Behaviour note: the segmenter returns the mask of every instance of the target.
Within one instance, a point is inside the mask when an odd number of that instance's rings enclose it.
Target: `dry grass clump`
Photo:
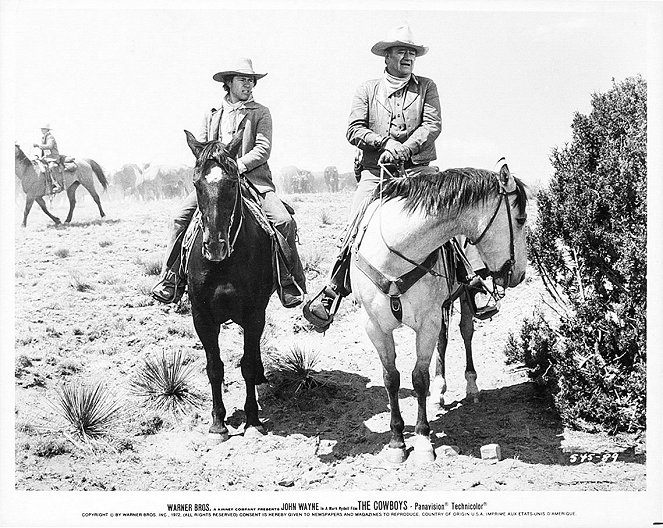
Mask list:
[[[58,257],[63,258],[70,256],[70,252],[69,249],[65,248],[60,248],[55,251],[55,255]]]
[[[320,211],[320,220],[323,225],[330,225],[334,223],[334,222],[330,213],[328,209],[324,208]]]
[[[73,383],[61,386],[56,395],[55,407],[72,428],[74,433],[86,442],[92,439],[98,439],[110,433],[120,414],[121,405],[106,386],[101,383],[90,385],[79,383]]]
[[[328,265],[327,260],[331,260],[331,255],[329,256],[323,252],[320,248],[314,247],[303,251],[301,256],[304,270],[305,273],[314,272],[318,274],[323,273],[325,267]]]
[[[179,416],[185,413],[190,407],[198,407],[202,402],[202,398],[194,389],[192,384],[195,373],[195,363],[188,363],[188,358],[178,350],[168,357],[163,353],[158,357],[151,356],[145,359],[144,363],[140,366],[133,381],[131,390],[133,394],[141,399],[147,407],[157,412],[167,412],[174,416]]]
[[[80,292],[84,292],[89,291],[93,289],[93,287],[81,273],[77,271],[70,271],[70,285],[76,290]]]
[[[32,447],[35,455],[40,457],[49,458],[66,453],[71,451],[67,443],[62,438],[48,437],[37,440],[33,447],[28,442],[23,446],[28,449]]]
[[[144,260],[140,258],[136,258],[136,263],[141,267],[143,271],[146,275],[155,276],[160,275],[161,271],[161,262],[158,258],[153,258],[148,260]]]

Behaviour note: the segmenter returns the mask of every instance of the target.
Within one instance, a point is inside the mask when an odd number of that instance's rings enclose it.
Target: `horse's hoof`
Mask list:
[[[428,448],[417,448],[415,445],[415,448],[410,456],[409,460],[416,465],[425,465],[433,463],[435,460],[435,455],[434,451],[432,447],[429,442]]]
[[[54,221],[55,225],[58,226],[56,225],[61,225],[62,222],[58,219],[56,218]]]
[[[244,435],[245,438],[253,439],[262,438],[265,434],[265,430],[263,426],[250,426],[245,428]]]
[[[208,435],[208,443],[214,445],[216,445],[225,442],[229,439],[229,435],[228,432],[222,433],[215,433],[209,432]]]
[[[402,464],[407,459],[407,454],[405,448],[396,448],[386,447],[383,452],[384,460],[390,464]]]
[[[480,400],[479,393],[468,393],[465,398],[466,402],[476,404],[480,403]]]
[[[416,464],[428,464],[434,462],[435,458],[435,454],[430,440],[427,436],[419,435],[415,438],[413,452],[409,459]]]

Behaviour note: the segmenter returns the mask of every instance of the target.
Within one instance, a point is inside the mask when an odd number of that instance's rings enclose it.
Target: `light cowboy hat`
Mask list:
[[[223,82],[224,77],[235,75],[245,75],[254,77],[256,80],[264,77],[268,74],[259,74],[254,71],[251,59],[247,58],[237,58],[233,63],[229,64],[226,70],[215,73],[213,76],[214,81]]]
[[[44,129],[52,130],[51,129],[50,123],[45,123],[39,128]]]
[[[392,29],[384,40],[378,42],[371,48],[371,52],[376,55],[384,57],[386,50],[391,47],[398,46],[406,46],[415,49],[418,57],[424,55],[428,52],[429,48],[419,44],[415,44],[412,32],[408,25],[402,25]]]

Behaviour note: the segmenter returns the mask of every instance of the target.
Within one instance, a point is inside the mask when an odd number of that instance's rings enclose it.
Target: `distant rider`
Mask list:
[[[41,129],[42,136],[40,144],[34,142],[33,146],[41,150],[41,158],[46,167],[46,172],[48,180],[51,185],[51,192],[56,193],[62,191],[62,186],[58,180],[58,176],[63,180],[60,164],[60,156],[55,138],[53,135],[49,124],[47,122]]]

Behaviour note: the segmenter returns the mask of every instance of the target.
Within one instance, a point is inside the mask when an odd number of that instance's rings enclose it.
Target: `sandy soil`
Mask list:
[[[93,202],[81,192],[72,225],[56,228],[36,206],[29,217],[27,230],[20,228],[22,205],[16,213],[16,488],[22,490],[244,490],[312,489],[331,490],[645,490],[646,484],[644,438],[614,437],[566,430],[552,406],[518,367],[506,364],[503,351],[507,339],[536,308],[545,309],[542,284],[531,267],[526,282],[506,295],[500,313],[490,321],[477,323],[473,342],[481,403],[465,403],[464,353],[454,314],[447,370],[449,388],[444,409],[429,413],[438,456],[434,464],[417,468],[408,462],[397,468],[386,467],[379,453],[388,440],[389,413],[379,359],[358,324],[358,307],[346,299],[334,325],[323,337],[312,331],[298,309],[285,310],[274,295],[269,307],[263,350],[270,384],[259,388],[261,412],[269,433],[257,440],[242,437],[244,387],[238,367],[242,336],[235,325],[224,325],[221,337],[222,356],[227,365],[225,400],[232,435],[229,441],[213,446],[206,440],[211,404],[203,352],[188,312],[153,302],[147,294],[156,277],[147,274],[145,263],[158,261],[165,246],[169,219],[178,202],[108,201],[108,195],[101,196],[108,218],[100,220]],[[159,431],[145,429],[151,416],[130,392],[133,374],[146,356],[180,350],[196,368],[194,387],[205,399],[200,411],[192,411],[180,420],[167,419]],[[52,402],[58,386],[74,381],[104,381],[125,406],[112,438],[91,450],[66,433],[66,423],[55,411]],[[311,292],[321,286],[349,208],[350,194],[293,195],[285,198],[297,209],[301,245]],[[317,354],[316,376],[327,383],[294,395],[281,390],[278,362],[295,344]],[[402,381],[401,400],[408,442],[412,440],[416,403],[409,376],[414,360],[413,333],[407,329],[397,331],[398,363]],[[618,462],[568,464],[568,452],[621,452]],[[500,444],[503,461],[481,460],[480,447],[492,443]],[[53,211],[64,218],[67,206],[60,197],[53,202]],[[459,446],[459,456],[442,454],[444,445]]]

